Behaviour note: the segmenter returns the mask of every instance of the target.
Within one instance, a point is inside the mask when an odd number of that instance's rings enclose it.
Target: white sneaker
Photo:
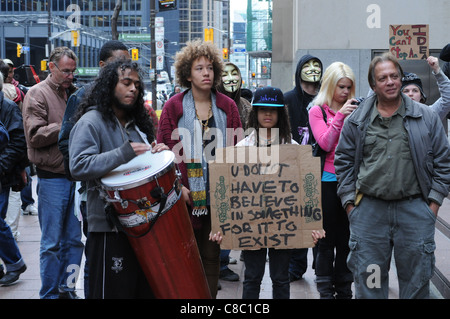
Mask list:
[[[36,215],[38,214],[38,210],[37,209],[33,204],[31,204],[27,206],[23,212],[24,215]]]
[[[20,235],[20,232],[18,231],[14,233],[13,236],[16,242],[18,242],[18,239]]]

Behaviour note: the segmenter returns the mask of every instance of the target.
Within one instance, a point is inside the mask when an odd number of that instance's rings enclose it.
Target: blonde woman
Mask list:
[[[309,112],[309,119],[312,133],[322,149],[327,152],[322,177],[322,193],[323,227],[326,233],[326,237],[319,240],[315,267],[317,287],[321,298],[325,299],[336,298],[352,298],[352,293],[351,289],[352,275],[346,264],[346,259],[349,252],[348,242],[349,238],[349,226],[347,216],[337,195],[337,183],[334,165],[334,154],[345,119],[358,106],[355,97],[355,76],[350,67],[340,62],[335,62],[328,67],[324,74],[320,91],[313,102],[313,106]],[[324,111],[326,115],[326,123],[324,119]]]

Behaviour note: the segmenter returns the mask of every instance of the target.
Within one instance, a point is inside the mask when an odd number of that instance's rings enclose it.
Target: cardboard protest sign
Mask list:
[[[429,55],[429,25],[425,24],[417,24],[415,25],[390,25],[389,30],[389,44],[390,52],[394,54],[398,59],[405,60],[416,60],[427,59]]]
[[[312,156],[311,145],[291,145],[284,144],[270,147],[230,147],[223,149],[218,149],[216,153],[216,161],[209,163],[210,200],[211,208],[212,229],[213,233],[219,231],[223,234],[222,248],[227,249],[292,248],[305,248],[314,246],[311,234],[312,230],[322,230],[321,179],[320,159]]]

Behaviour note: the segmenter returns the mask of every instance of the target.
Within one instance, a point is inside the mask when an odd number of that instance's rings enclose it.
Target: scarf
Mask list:
[[[207,163],[204,155],[203,148],[202,125],[196,115],[195,108],[195,102],[190,89],[183,98],[183,114],[179,121],[178,126],[186,129],[189,136],[180,136],[182,142],[187,170],[187,174],[190,192],[193,202],[193,206],[192,215],[197,216],[209,214],[207,208],[208,202],[206,187],[206,182],[208,178]],[[222,145],[218,139],[217,148],[225,147],[226,129],[226,114],[216,106],[216,96],[212,91],[211,95],[212,105],[212,113],[214,117],[217,129],[221,131],[223,136]]]

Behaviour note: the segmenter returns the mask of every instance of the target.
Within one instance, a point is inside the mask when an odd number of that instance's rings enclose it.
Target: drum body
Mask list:
[[[174,162],[175,155],[169,150],[153,154],[149,152],[138,156],[131,161],[120,166],[103,177],[101,181],[103,187],[116,210],[120,223],[124,229],[156,298],[165,299],[207,299],[211,297],[203,267],[186,205],[180,198],[181,192]],[[152,196],[152,191],[160,186],[167,197],[167,202],[161,215],[155,220],[159,207],[160,198]],[[148,230],[153,220],[154,226]]]

